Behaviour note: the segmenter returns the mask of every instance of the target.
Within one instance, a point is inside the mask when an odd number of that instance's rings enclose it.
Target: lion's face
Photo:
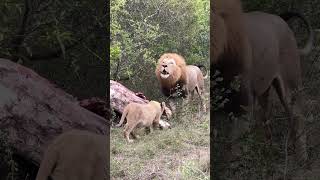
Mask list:
[[[160,63],[160,76],[162,79],[166,79],[170,77],[174,72],[177,67],[177,65],[174,59],[169,57],[165,57]]]

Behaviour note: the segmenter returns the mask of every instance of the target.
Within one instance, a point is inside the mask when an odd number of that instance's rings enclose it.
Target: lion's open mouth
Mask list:
[[[160,73],[161,78],[165,79],[169,77],[170,75],[164,68]]]

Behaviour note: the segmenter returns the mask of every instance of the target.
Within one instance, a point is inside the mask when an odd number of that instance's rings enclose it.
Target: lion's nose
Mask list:
[[[166,65],[161,65],[165,68],[168,66]]]

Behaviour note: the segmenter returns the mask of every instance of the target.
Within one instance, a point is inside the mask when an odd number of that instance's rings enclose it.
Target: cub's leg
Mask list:
[[[130,139],[130,134],[126,131],[128,131],[128,127],[126,123],[123,133],[124,137],[128,142],[132,141]]]
[[[128,121],[127,124],[125,126],[124,132],[124,136],[129,143],[132,143],[133,141],[134,140],[130,139],[130,135],[132,131],[135,127],[134,124],[130,124]]]

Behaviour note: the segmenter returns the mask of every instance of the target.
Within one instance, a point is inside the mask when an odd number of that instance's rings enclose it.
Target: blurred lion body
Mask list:
[[[241,78],[240,83],[240,91],[232,95],[230,103],[225,107],[229,111],[241,113],[241,106],[250,107],[251,110],[256,100],[263,107],[263,120],[268,128],[267,136],[271,136],[271,126],[268,117],[270,110],[269,93],[272,86],[275,89],[283,106],[290,117],[290,127],[292,134],[303,134],[299,137],[295,137],[300,145],[300,156],[306,159],[306,136],[303,131],[304,127],[304,120],[300,111],[301,97],[293,92],[300,89],[302,84],[300,61],[299,54],[306,54],[310,52],[312,48],[313,34],[310,25],[301,15],[293,13],[281,16],[274,15],[261,12],[255,12],[243,13],[240,0],[217,0],[212,4],[211,15],[211,26],[213,29],[210,34],[211,58],[211,65],[215,69],[219,70],[224,80],[222,85],[226,86],[237,76]],[[307,44],[304,49],[298,49],[294,34],[285,21],[292,17],[297,17],[303,20],[308,27],[310,35]]]
[[[107,176],[107,140],[105,136],[96,134],[90,132],[78,130],[73,130],[68,132],[67,132],[60,135],[56,138],[53,141],[48,147],[45,153],[38,172],[36,180],[47,180],[51,178],[53,180],[106,180]]]
[[[160,104],[159,102],[155,101],[150,101],[148,104],[130,103],[125,107],[123,112],[119,123],[116,127],[120,127],[123,123],[126,118],[127,122],[125,126],[124,132],[124,136],[128,142],[134,142],[132,141],[134,140],[130,139],[130,134],[135,138],[134,132],[133,132],[135,128],[141,127],[145,127],[150,129],[151,132],[153,127],[153,126],[158,127],[159,125],[160,118],[164,111],[165,111],[165,107],[166,107],[164,103]]]
[[[182,96],[189,98],[194,95],[194,91],[199,95],[201,103],[203,106],[204,110],[206,109],[203,101],[204,83],[205,78],[202,73],[199,67],[192,65],[186,65],[185,59],[181,56],[175,53],[165,53],[159,58],[157,66],[155,72],[157,78],[160,84],[162,93],[168,97],[177,95],[178,91],[181,91]]]

